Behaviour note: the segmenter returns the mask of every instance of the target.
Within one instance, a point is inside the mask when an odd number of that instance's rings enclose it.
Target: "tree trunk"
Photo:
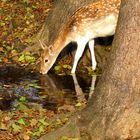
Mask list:
[[[139,140],[140,138],[140,68],[140,48],[139,50],[140,44],[140,17],[139,19],[140,11],[139,9],[140,5],[140,1],[122,0],[122,2],[117,30],[113,44],[114,44],[111,53],[104,71],[99,82],[98,83],[94,93],[91,98],[86,108],[72,118],[69,123],[63,127],[52,133],[43,136],[40,140],[50,139],[52,140],[56,140],[65,135],[72,137],[77,137],[79,136],[86,140],[132,140],[130,139]]]

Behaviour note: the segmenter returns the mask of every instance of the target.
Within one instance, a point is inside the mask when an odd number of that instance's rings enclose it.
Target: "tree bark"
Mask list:
[[[135,1],[129,0],[122,0],[118,25],[112,49],[104,71],[99,82],[98,83],[94,93],[91,98],[86,108],[79,113],[78,113],[63,127],[52,133],[46,135],[40,138],[40,140],[50,139],[52,140],[56,140],[65,135],[72,137],[81,137],[85,140],[132,140],[132,139],[136,140],[140,140],[140,68],[140,21],[140,9],[139,11],[140,4],[140,0]]]

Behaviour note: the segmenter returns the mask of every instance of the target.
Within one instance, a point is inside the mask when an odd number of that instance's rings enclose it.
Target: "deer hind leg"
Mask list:
[[[95,58],[94,45],[95,41],[93,39],[88,42],[88,43],[91,54],[92,64],[92,69],[95,70],[96,68],[97,63]]]
[[[72,68],[71,73],[75,73],[77,65],[77,64],[83,53],[86,46],[87,41],[81,40],[83,41],[80,40],[77,45],[77,48],[74,60],[74,63]]]

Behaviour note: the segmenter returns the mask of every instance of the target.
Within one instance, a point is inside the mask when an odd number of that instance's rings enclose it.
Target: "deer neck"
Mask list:
[[[54,56],[55,61],[60,53],[70,41],[67,36],[69,34],[65,33],[60,33],[60,34],[53,44],[52,50],[54,55]]]

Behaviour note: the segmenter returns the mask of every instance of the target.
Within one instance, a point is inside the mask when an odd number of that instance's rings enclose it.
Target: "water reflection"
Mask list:
[[[29,103],[36,103],[40,104],[45,108],[49,109],[54,110],[60,106],[66,105],[73,105],[77,102],[79,102],[86,103],[87,101],[92,95],[93,94],[96,80],[96,76],[87,76],[72,74],[73,75],[60,76],[52,74],[46,75],[41,75],[37,73],[31,73],[30,71],[26,71],[22,69],[17,69],[11,68],[12,71],[8,70],[8,73],[4,72],[0,70],[0,110],[7,110],[12,109],[14,108],[14,104],[19,100],[19,98],[23,96],[26,97]],[[36,89],[36,85],[41,87]]]
[[[41,84],[43,88],[42,94],[46,95],[48,96],[47,100],[51,101],[49,102],[54,102],[65,103],[65,98],[67,98],[71,96],[73,99],[78,101],[79,102],[86,103],[87,101],[92,95],[94,91],[96,79],[98,77],[95,75],[91,76],[89,81],[89,77],[88,80],[81,80],[81,77],[77,76],[79,77],[77,78],[76,74],[71,74],[73,75],[60,76],[54,75],[49,75],[51,76],[46,75],[41,77]],[[77,81],[79,80],[80,82]]]
[[[75,91],[79,102],[86,102],[86,98],[83,91],[82,90],[82,89],[79,84],[77,80],[76,74],[72,74],[73,79],[74,83]],[[97,75],[92,75],[94,76],[90,76],[92,77],[91,84],[88,96],[89,96],[88,99],[90,99],[94,91],[96,79]]]
[[[94,92],[96,82],[97,76],[98,75],[93,75],[92,77],[91,84],[89,92],[89,101],[91,97]]]

